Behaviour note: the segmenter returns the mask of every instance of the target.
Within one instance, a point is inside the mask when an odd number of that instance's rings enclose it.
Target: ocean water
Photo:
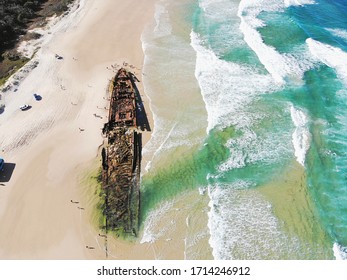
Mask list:
[[[347,251],[347,39],[347,2],[340,0],[240,0],[186,0],[180,1],[162,0],[157,2],[154,22],[144,31],[142,39],[145,56],[143,80],[154,116],[154,129],[151,141],[144,147],[144,157],[148,160],[142,180],[142,206],[143,242],[155,242],[155,228],[149,226],[159,219],[158,212],[165,216],[171,202],[185,193],[207,196],[206,228],[208,235],[206,250],[211,249],[214,259],[347,259]],[[192,229],[187,231],[186,240],[202,233]],[[189,251],[187,258],[200,258],[201,245],[198,252]]]

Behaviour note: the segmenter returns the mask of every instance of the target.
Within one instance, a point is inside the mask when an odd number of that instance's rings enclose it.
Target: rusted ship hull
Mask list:
[[[136,114],[136,94],[137,89],[133,79],[133,75],[124,69],[120,69],[113,80],[111,88],[112,92],[111,96],[109,114],[109,121],[105,126],[103,131],[107,139],[107,143],[103,149],[102,155],[103,169],[102,176],[105,193],[105,206],[106,230],[122,230],[128,233],[137,234],[138,228],[139,206],[140,192],[139,188],[140,184],[142,137],[142,134],[137,131]]]

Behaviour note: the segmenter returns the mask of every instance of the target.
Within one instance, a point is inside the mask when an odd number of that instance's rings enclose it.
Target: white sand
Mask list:
[[[106,121],[107,111],[103,108],[108,105],[106,91],[108,81],[114,74],[110,64],[127,62],[135,66],[134,71],[140,80],[143,57],[140,37],[145,25],[153,19],[155,0],[84,0],[75,12],[52,27],[35,58],[40,64],[19,84],[17,92],[9,92],[3,95],[6,107],[4,113],[0,115],[0,138],[1,156],[5,158],[6,162],[15,164],[11,179],[0,186],[0,259],[87,259],[104,258],[98,234],[87,222],[85,211],[77,208],[85,205],[71,203],[70,200],[80,201],[81,197],[79,183],[79,175],[95,164],[98,148],[102,143],[101,128]],[[25,103],[32,105],[31,109],[25,112],[19,111],[19,106]],[[42,101],[35,101],[32,95],[36,92],[42,96]],[[85,245],[96,246],[95,250],[87,250]],[[56,53],[64,57],[61,61],[55,58]],[[148,139],[150,133],[145,133],[144,137]],[[143,99],[148,112],[147,100]],[[141,82],[138,89],[143,92]],[[102,119],[93,115],[98,114]]]

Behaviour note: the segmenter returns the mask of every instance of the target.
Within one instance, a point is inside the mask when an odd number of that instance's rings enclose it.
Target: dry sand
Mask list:
[[[143,55],[140,36],[147,23],[153,20],[155,0],[82,0],[79,8],[72,14],[64,18],[46,34],[48,39],[44,41],[36,57],[39,64],[20,84],[17,91],[5,94],[5,112],[0,115],[0,136],[1,154],[14,169],[10,181],[0,182],[0,259],[94,259],[105,258],[103,247],[103,239],[88,221],[86,207],[80,187],[80,176],[97,162],[98,148],[102,143],[101,129],[106,120],[107,112],[104,108],[108,105],[106,90],[108,82],[114,74],[111,64],[121,64],[125,61],[136,68],[131,68],[140,80]],[[120,258],[156,258],[147,250],[146,245],[132,244],[121,245],[129,252],[118,256]],[[33,106],[30,110],[23,112],[18,109],[24,102]],[[125,243],[109,238],[110,247]],[[33,92],[39,93],[42,97],[42,101],[34,101]],[[151,121],[147,100],[144,95],[144,102]],[[61,61],[55,58],[55,53],[64,57]],[[148,140],[149,133],[145,133],[144,141]],[[142,83],[138,83],[139,89],[143,92]],[[81,203],[70,203],[70,199]],[[87,245],[96,249],[86,249]],[[95,113],[103,118],[95,117]]]

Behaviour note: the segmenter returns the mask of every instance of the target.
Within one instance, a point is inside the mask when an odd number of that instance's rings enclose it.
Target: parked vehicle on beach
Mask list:
[[[38,94],[34,93],[33,95],[35,99],[35,100],[39,101],[43,98]]]
[[[5,165],[4,159],[0,157],[0,170],[1,172],[4,168],[4,163]]]
[[[32,107],[29,105],[25,104],[23,105],[19,108],[23,111],[30,109]]]

